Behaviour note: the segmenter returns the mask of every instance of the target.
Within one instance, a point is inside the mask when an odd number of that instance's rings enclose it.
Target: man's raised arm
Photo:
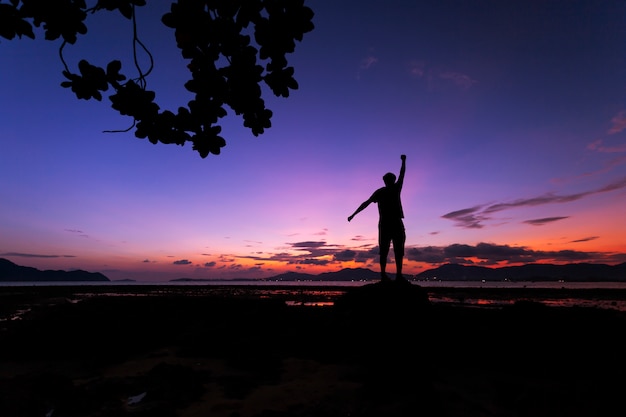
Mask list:
[[[401,155],[401,158],[402,162],[400,171],[397,182],[398,186],[401,188],[403,184],[406,168],[406,155]]]

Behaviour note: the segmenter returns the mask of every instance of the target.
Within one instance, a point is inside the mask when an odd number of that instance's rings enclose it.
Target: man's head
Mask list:
[[[383,176],[383,180],[386,186],[390,186],[394,184],[395,184],[396,178],[395,174],[388,172]]]

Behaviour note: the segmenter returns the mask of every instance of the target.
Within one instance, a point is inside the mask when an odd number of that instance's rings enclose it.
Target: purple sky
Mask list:
[[[536,262],[587,262],[617,264],[626,260],[626,3],[617,0],[545,1],[534,0],[420,1],[309,1],[305,3],[315,11],[314,28],[288,57],[301,88],[286,99],[265,95],[267,105],[274,113],[270,130],[255,138],[234,114],[222,123],[227,144],[221,155],[202,159],[190,146],[154,145],[129,133],[102,133],[106,130],[126,129],[132,122],[110,109],[107,95],[102,102],[78,100],[69,90],[60,87],[63,67],[58,54],[59,43],[39,39],[0,40],[2,106],[0,132],[0,256],[19,264],[44,269],[80,269],[104,273],[108,278],[161,281],[177,277],[265,278],[286,271],[317,273],[351,267],[377,268],[377,207],[371,206],[348,224],[347,217],[381,185],[384,172],[399,172],[401,153],[408,156],[403,196],[407,241],[405,273],[410,275],[450,262],[491,266]],[[189,78],[171,32],[159,22],[171,2],[163,0],[138,9],[138,34],[154,56],[156,66],[147,81],[162,108],[174,110],[191,98],[181,85]],[[114,13],[88,17],[89,33],[65,49],[65,58],[73,70],[81,57],[101,66],[116,58],[130,66],[132,25]]]

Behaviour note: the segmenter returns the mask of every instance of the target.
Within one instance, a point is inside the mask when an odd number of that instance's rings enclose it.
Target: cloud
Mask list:
[[[489,219],[489,217],[484,216],[479,213],[483,206],[475,206],[473,207],[454,211],[443,215],[442,218],[448,219],[456,222],[458,226],[466,228],[482,228],[483,226],[481,222]]]
[[[338,252],[333,255],[334,259],[341,262],[350,261],[354,260],[356,257],[357,252],[353,250],[346,249]]]
[[[446,71],[439,74],[439,78],[450,81],[463,89],[468,89],[472,86],[478,82],[467,75],[452,71]]]
[[[292,242],[287,244],[291,250],[262,256],[262,252],[255,255],[239,257],[240,258],[252,259],[265,262],[280,262],[291,265],[328,265],[332,263],[338,263],[352,260],[355,256],[355,252],[351,252],[339,245],[329,244],[324,241],[303,241],[301,242]]]
[[[368,55],[367,57],[362,60],[359,67],[366,70],[368,69],[377,63],[378,63],[378,58],[372,55]]]
[[[570,241],[570,243],[577,243],[586,242],[598,239],[600,237],[596,236],[590,236],[592,237],[588,237],[574,240]]]
[[[212,262],[206,262],[204,265],[204,267],[209,268],[215,267],[216,266],[216,262],[214,261],[210,261]]]
[[[363,263],[378,262],[379,256],[379,247],[377,246],[373,247],[365,246],[361,250],[355,249],[343,249],[335,252],[332,256],[333,261],[338,263],[345,262],[354,262]]]
[[[177,260],[172,263],[175,265],[187,265],[192,264],[192,262],[186,259],[181,259],[183,260]]]
[[[582,178],[587,178],[607,173],[611,171],[615,168],[620,166],[626,164],[626,155],[622,155],[611,159],[603,163],[603,167],[594,171],[589,171],[577,176],[573,177],[569,179],[555,179],[554,182],[557,183],[561,183]],[[601,148],[606,150],[597,149],[600,152],[626,152],[626,145],[624,145],[622,149],[616,147],[610,148]],[[588,148],[591,149],[593,144],[589,144]]]
[[[288,243],[292,249],[304,252],[301,258],[306,257],[311,257],[316,258],[326,256],[333,256],[337,249],[337,245],[330,245],[323,241],[304,241],[302,242]],[[294,256],[290,255],[292,257]]]
[[[601,174],[606,173],[612,170],[617,167],[626,163],[626,155],[620,156],[612,159],[604,163],[604,167],[596,172],[587,173],[586,177],[587,176]],[[616,151],[614,152],[626,152],[626,145],[624,145],[622,150]]]
[[[455,222],[457,227],[468,228],[480,228],[484,227],[484,223],[492,218],[490,215],[499,212],[511,209],[523,207],[530,207],[548,204],[562,203],[566,203],[582,199],[593,195],[622,189],[626,187],[626,176],[602,187],[584,192],[565,195],[559,195],[552,193],[547,193],[536,197],[519,199],[509,202],[475,206],[470,208],[453,211],[443,215],[441,217]]]
[[[444,250],[439,247],[435,247],[430,246],[422,248],[412,247],[406,249],[405,254],[405,259],[410,260],[432,264],[438,264],[446,262],[446,258],[444,255]]]
[[[409,64],[409,72],[413,77],[417,77],[420,78],[424,76],[426,72],[425,69],[425,64],[424,62],[416,61],[411,61]]]
[[[422,248],[416,247],[408,248],[405,255],[407,260],[432,264],[454,263],[461,264],[480,264],[485,265],[531,263],[542,261],[549,262],[602,261],[610,261],[614,255],[594,252],[586,252],[569,250],[555,251],[539,251],[520,246],[499,245],[481,242],[474,246],[465,244],[452,244],[448,246],[438,247],[431,246]],[[621,257],[626,257],[626,254],[621,254]]]
[[[626,110],[622,110],[615,116],[611,119],[612,126],[610,128],[607,133],[610,135],[618,133],[626,129]]]
[[[626,177],[624,177],[611,183],[606,186],[601,188],[596,191],[593,191],[588,194],[592,194],[606,192],[617,190],[624,188],[626,188]]]
[[[357,79],[360,79],[361,73],[362,71],[366,71],[370,69],[373,66],[379,62],[378,58],[370,54],[359,63],[359,68],[357,74]]]
[[[551,251],[533,250],[523,246],[513,246],[482,242],[475,245],[456,243],[445,246],[428,246],[424,247],[410,246],[405,249],[405,262],[415,262],[435,266],[447,263],[492,266],[515,265],[542,262],[566,263],[579,262],[614,263],[626,262],[626,253],[590,252],[571,250]],[[257,256],[238,256],[237,258],[253,259],[255,263],[254,269],[259,270],[267,263],[280,263],[291,266],[297,270],[306,270],[308,266],[325,266],[336,265],[340,267],[345,263],[357,263],[369,268],[377,268],[380,254],[378,246],[363,245],[359,248],[349,248],[316,241],[305,241],[289,244],[293,247],[299,248],[294,255],[293,251]],[[207,267],[238,272],[253,270],[232,259],[227,259],[232,264],[219,266],[214,262],[203,264]],[[566,217],[535,219],[537,225],[566,218]],[[597,237],[586,237],[574,240],[569,243],[579,243],[599,238]],[[394,257],[392,251],[390,258]],[[268,268],[266,272],[272,271]]]
[[[82,231],[77,229],[64,229],[64,231],[75,234],[77,234],[82,237],[86,238],[90,237]]]
[[[527,220],[522,223],[530,224],[536,226],[542,226],[546,224],[565,219],[569,218],[569,216],[563,216],[559,217],[550,217],[535,219]]]
[[[331,262],[327,259],[307,258],[303,258],[305,259],[299,259],[292,262],[290,263],[298,264],[303,265],[301,264],[310,265],[325,266],[329,264]]]
[[[452,70],[444,70],[427,66],[425,62],[414,60],[409,62],[408,67],[408,71],[411,76],[415,78],[424,78],[427,80],[429,87],[436,87],[440,85],[452,83],[454,85],[464,90],[468,89],[475,85],[478,81],[466,74]]]
[[[606,145],[603,139],[598,139],[587,145],[587,149],[594,151],[605,153],[621,153],[626,152],[626,143],[617,145]]]
[[[304,249],[313,248],[317,248],[326,245],[326,241],[303,241],[305,242],[287,243],[290,245],[294,248],[306,248]]]
[[[577,251],[573,250],[549,251],[533,250],[523,246],[513,246],[482,242],[474,245],[456,243],[445,246],[409,247],[405,248],[405,260],[433,265],[440,265],[446,263],[491,265],[522,264],[540,262],[552,262],[567,263],[584,261],[613,263],[626,261],[626,253],[610,253]],[[273,255],[268,260],[284,262],[291,265],[325,265],[340,264],[346,262],[354,262],[374,267],[378,265],[379,259],[379,247],[365,247],[361,249],[341,248],[334,249],[331,257],[326,256],[332,249],[323,256],[299,255],[284,253]],[[589,237],[572,241],[576,243],[594,239],[597,237]]]
[[[552,193],[547,193],[543,195],[535,197],[518,199],[511,202],[494,204],[490,205],[483,210],[483,213],[490,214],[514,208],[525,207],[529,207],[554,203],[564,203],[578,200],[590,194],[590,192],[578,193],[567,195],[556,195]]]
[[[71,255],[55,255],[33,254],[24,253],[12,252],[6,252],[8,253],[4,253],[0,254],[0,256],[16,257],[35,258],[74,258],[77,256]]]

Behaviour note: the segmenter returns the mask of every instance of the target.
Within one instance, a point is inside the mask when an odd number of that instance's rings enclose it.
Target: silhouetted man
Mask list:
[[[385,186],[376,190],[371,197],[360,205],[353,214],[348,217],[348,221],[351,221],[353,217],[367,207],[372,203],[378,203],[379,219],[378,227],[379,231],[379,244],[381,276],[382,281],[389,281],[386,271],[386,265],[391,243],[393,244],[396,267],[396,281],[406,281],[402,275],[402,266],[406,236],[403,221],[404,216],[401,201],[401,193],[405,172],[405,167],[406,155],[401,155],[402,164],[398,178],[396,182],[396,176],[391,172],[384,174],[383,179]]]

